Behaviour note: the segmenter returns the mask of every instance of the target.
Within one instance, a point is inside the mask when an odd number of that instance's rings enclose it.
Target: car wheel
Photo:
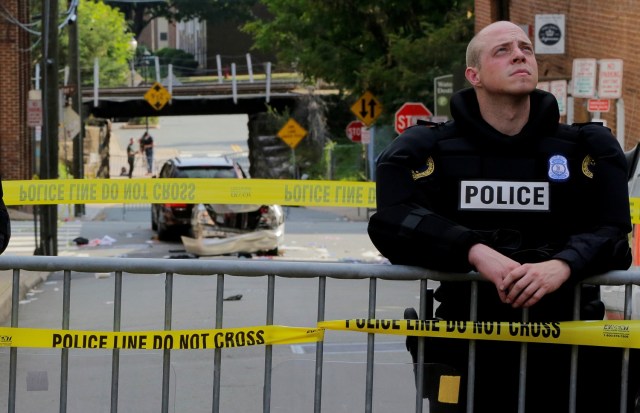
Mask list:
[[[153,208],[151,208],[151,229],[154,231],[158,230],[157,229],[157,223],[155,219],[153,218],[155,217]]]
[[[171,237],[170,230],[164,225],[160,223],[157,224],[157,229],[158,239],[164,241],[168,241]]]

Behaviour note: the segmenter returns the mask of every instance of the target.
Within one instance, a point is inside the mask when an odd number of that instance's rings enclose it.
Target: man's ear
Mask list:
[[[477,68],[473,67],[467,67],[465,71],[465,76],[468,82],[474,87],[480,84],[480,77]]]

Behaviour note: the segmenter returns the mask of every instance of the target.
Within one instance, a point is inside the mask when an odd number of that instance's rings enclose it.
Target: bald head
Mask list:
[[[498,21],[487,26],[478,32],[469,43],[466,52],[466,67],[480,67],[480,56],[482,51],[486,45],[486,39],[492,36],[496,31],[507,28],[508,29],[514,28],[518,30],[523,31],[520,27],[508,21]]]

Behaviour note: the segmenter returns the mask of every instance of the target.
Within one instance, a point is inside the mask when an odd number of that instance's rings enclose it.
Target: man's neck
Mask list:
[[[477,94],[481,115],[486,122],[498,131],[509,136],[513,136],[521,132],[528,121],[530,112],[530,100],[529,96],[523,96],[519,97],[507,96],[500,98],[493,96],[487,96],[480,93]]]

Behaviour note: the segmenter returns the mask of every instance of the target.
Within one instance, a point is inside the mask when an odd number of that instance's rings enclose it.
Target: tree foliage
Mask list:
[[[79,54],[81,77],[84,83],[91,82],[93,78],[94,59],[98,58],[100,71],[99,81],[101,86],[114,86],[124,84],[129,70],[129,62],[133,55],[130,43],[133,35],[129,32],[123,13],[99,1],[89,0],[80,0],[78,14]],[[60,37],[60,53],[62,63],[66,62],[68,58],[68,36],[65,30]]]
[[[464,56],[467,42],[473,36],[472,0],[327,0],[320,2],[313,0],[261,0],[274,18],[270,20],[256,20],[246,24],[243,29],[254,36],[256,48],[277,54],[280,63],[290,64],[312,82],[322,80],[333,84],[341,90],[358,95],[365,90],[370,90],[392,114],[403,102],[414,100],[432,102],[433,77],[450,73],[464,64]]]
[[[193,54],[184,51],[179,49],[169,48],[162,48],[156,52],[156,57],[158,55],[161,67],[171,64],[173,67],[174,73],[179,76],[188,76],[192,75],[199,65]]]
[[[195,18],[206,21],[211,24],[232,20],[237,21],[243,21],[251,17],[251,8],[256,4],[258,0],[171,0],[142,2],[133,0],[103,0],[124,12],[126,17],[130,24],[130,28],[137,38],[144,28],[155,18],[164,17],[171,21],[183,21]]]

